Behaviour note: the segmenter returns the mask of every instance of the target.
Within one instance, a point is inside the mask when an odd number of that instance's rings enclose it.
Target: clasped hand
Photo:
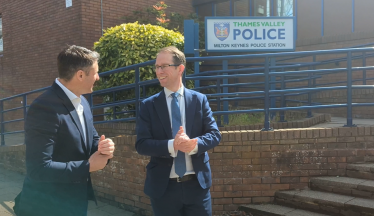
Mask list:
[[[105,139],[105,137],[106,136],[102,135],[99,141],[98,148],[98,150],[101,154],[106,155],[113,155],[114,149],[115,151],[115,146],[112,140],[110,139]]]
[[[103,169],[106,165],[108,163],[108,159],[110,159],[113,157],[113,153],[115,149],[113,141],[110,139],[105,139],[105,135],[102,135],[99,141],[98,147],[98,151],[95,152],[89,159],[89,164],[90,164],[89,168],[89,172],[92,172]]]
[[[174,139],[174,144],[173,142],[174,150],[178,150],[187,153],[191,152],[196,146],[198,141],[197,139],[190,139],[184,132],[184,130],[182,126],[180,126],[180,129],[176,135]]]

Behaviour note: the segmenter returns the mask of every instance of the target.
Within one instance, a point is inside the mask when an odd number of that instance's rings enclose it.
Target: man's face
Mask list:
[[[181,79],[184,68],[183,65],[175,66],[167,66],[170,65],[174,65],[173,61],[173,57],[172,54],[165,52],[161,52],[163,53],[159,53],[156,59],[156,64],[155,62],[156,70],[155,68],[156,75],[162,87],[165,87],[172,91],[176,91],[181,87],[182,83]],[[163,69],[161,68],[164,67]]]
[[[81,85],[83,93],[82,94],[92,93],[93,91],[93,89],[94,83],[100,79],[99,76],[98,72],[99,70],[98,63],[99,62],[95,61],[92,66],[87,70],[89,70],[89,74],[87,76],[86,73],[83,77],[82,87]]]

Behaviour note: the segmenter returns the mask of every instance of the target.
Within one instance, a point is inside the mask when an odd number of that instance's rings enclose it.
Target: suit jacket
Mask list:
[[[173,160],[168,150],[168,140],[173,139],[171,125],[166,101],[165,92],[161,92],[141,102],[139,117],[137,121],[137,134],[136,149],[139,154],[144,155],[151,156],[150,161],[146,167],[147,169],[144,192],[149,196],[155,198],[161,197],[164,193],[167,187],[172,166]],[[206,96],[202,94],[185,88],[184,94],[185,104],[186,126],[185,131],[189,138],[198,138],[198,150],[197,154],[191,155],[192,164],[200,185],[204,189],[208,188],[212,185],[211,176],[211,172],[209,162],[209,157],[207,151],[218,145],[221,139],[221,135],[214,119]]]
[[[81,103],[84,108],[84,114],[87,140],[84,140],[83,130],[77,113],[72,103],[63,90],[54,82],[51,88],[34,100],[29,109],[25,121],[26,166],[27,173],[21,193],[17,196],[14,208],[17,216],[79,216],[87,214],[87,203],[88,199],[95,200],[89,172],[89,158],[98,148],[99,137],[93,125],[93,117],[87,100],[81,95]]]

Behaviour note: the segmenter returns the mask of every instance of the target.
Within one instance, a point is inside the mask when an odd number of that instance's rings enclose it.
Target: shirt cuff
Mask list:
[[[170,155],[170,156],[175,158],[177,155],[176,151],[175,151],[173,146],[174,140],[174,139],[170,140],[168,142],[168,148]]]
[[[197,153],[198,151],[198,145],[196,145],[194,149],[190,152],[189,151],[188,155],[192,155]]]

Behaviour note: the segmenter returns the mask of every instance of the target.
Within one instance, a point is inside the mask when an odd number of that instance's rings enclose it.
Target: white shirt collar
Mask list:
[[[170,97],[171,94],[174,93],[174,92],[165,87],[164,88],[164,89],[166,97]],[[182,84],[181,88],[177,90],[177,93],[183,97],[184,95],[184,85]]]
[[[81,98],[78,97],[72,92],[61,83],[58,79],[57,77],[55,81],[59,86],[60,86],[67,96],[71,101],[75,108],[77,108],[77,107],[80,103],[81,102]]]

